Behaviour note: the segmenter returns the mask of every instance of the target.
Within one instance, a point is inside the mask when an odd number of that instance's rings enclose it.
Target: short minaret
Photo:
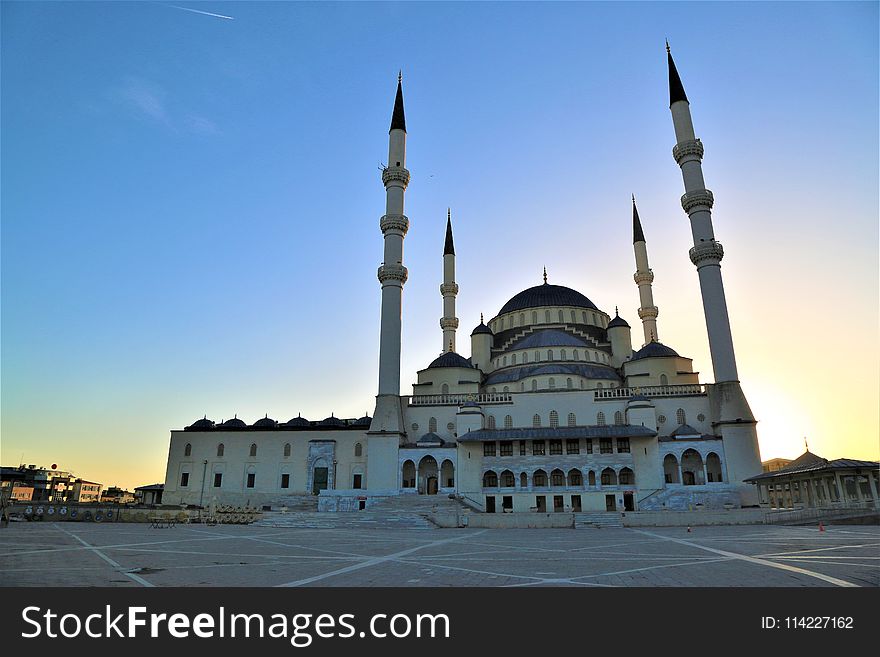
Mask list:
[[[409,227],[409,221],[404,212],[404,194],[410,179],[410,173],[405,167],[406,145],[406,132],[402,88],[402,76],[398,75],[397,89],[389,135],[389,152],[387,165],[382,171],[382,180],[386,190],[386,210],[380,221],[380,228],[384,236],[384,261],[378,269],[378,276],[381,286],[381,312],[379,374],[377,405],[370,431],[404,433],[399,397],[400,381],[402,293],[408,274],[403,264],[403,241]]]
[[[677,143],[673,149],[673,156],[681,168],[685,190],[681,203],[690,220],[694,244],[689,253],[690,257],[698,272],[712,362],[716,383],[737,381],[738,377],[728,313],[720,267],[723,251],[721,244],[715,240],[710,212],[714,202],[713,194],[705,187],[701,165],[705,147],[695,136],[688,100],[667,43],[669,77],[670,105]]]
[[[443,282],[440,286],[440,290],[443,300],[443,315],[439,322],[443,333],[442,352],[456,351],[456,331],[459,325],[459,321],[455,314],[455,303],[459,288],[455,280],[455,255],[451,222],[451,210],[448,209],[445,243],[443,257]]]
[[[645,239],[637,209],[634,194],[632,198],[633,222],[633,242],[635,255],[636,269],[634,280],[638,287],[640,300],[640,306],[638,314],[642,321],[643,325],[644,341],[643,346],[654,340],[658,340],[657,321],[659,310],[653,303],[652,284],[655,276],[649,266]]]

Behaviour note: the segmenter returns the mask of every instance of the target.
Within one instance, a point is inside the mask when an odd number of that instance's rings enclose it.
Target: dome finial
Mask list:
[[[401,83],[402,81],[402,69],[399,69],[398,82]],[[667,49],[668,47],[668,41],[667,43]]]
[[[546,265],[543,269],[543,278],[544,284],[547,284],[547,274]]]
[[[480,314],[480,323],[483,324],[484,324],[484,316],[482,312]]]
[[[807,443],[807,438],[805,435],[804,439],[805,447],[805,451],[808,452],[809,452],[808,441]]]
[[[668,39],[669,38],[665,39],[667,53],[670,54],[671,54],[670,46],[669,45]]]
[[[615,309],[615,315],[616,317],[619,316],[618,307],[616,304]]]

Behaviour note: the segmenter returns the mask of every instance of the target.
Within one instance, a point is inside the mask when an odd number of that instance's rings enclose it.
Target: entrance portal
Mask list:
[[[321,490],[327,489],[328,485],[328,475],[329,469],[326,467],[315,467],[314,472],[312,492],[314,495],[318,495]]]
[[[605,496],[606,506],[606,511],[611,512],[616,511],[616,499],[615,495],[611,494]]]
[[[632,493],[624,493],[623,497],[624,501],[624,505],[625,511],[634,511],[634,497]]]
[[[429,495],[433,495],[437,494],[438,490],[438,480],[436,476],[428,476],[426,484],[426,490],[425,492]]]
[[[419,494],[435,494],[438,492],[439,468],[437,461],[433,456],[428,455],[422,458],[418,465],[418,490]]]

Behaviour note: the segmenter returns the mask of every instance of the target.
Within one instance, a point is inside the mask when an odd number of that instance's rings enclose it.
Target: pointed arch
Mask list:
[[[551,410],[549,416],[550,428],[557,428],[559,424],[559,418],[557,410]]]
[[[184,450],[184,456],[188,457],[191,456],[192,451],[192,447],[191,443],[186,443]]]
[[[224,457],[225,451],[225,444],[221,443],[217,445],[217,449],[216,453],[218,458],[220,458]]]
[[[576,417],[575,413],[569,413],[567,419],[567,424],[569,427],[573,427],[577,426]]]
[[[429,418],[428,429],[429,433],[436,433],[437,431],[437,420],[434,416]]]
[[[600,426],[605,426],[606,424],[606,420],[604,412],[600,411],[597,414],[597,425]]]
[[[291,454],[291,444],[289,443],[284,444],[283,453],[284,458],[289,458]]]
[[[510,429],[513,427],[513,423],[512,416],[507,414],[504,418],[504,428],[506,429]]]
[[[541,427],[541,418],[539,414],[534,414],[533,417],[533,427],[536,428]]]
[[[249,455],[251,457],[256,457],[257,455],[257,447],[256,443],[251,443]]]

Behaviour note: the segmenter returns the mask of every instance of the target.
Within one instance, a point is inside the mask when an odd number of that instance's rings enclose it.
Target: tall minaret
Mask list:
[[[688,101],[667,42],[669,78],[670,106],[677,143],[673,149],[673,156],[681,168],[686,193],[681,197],[681,205],[690,218],[694,244],[689,253],[691,260],[697,268],[700,284],[714,374],[716,383],[738,381],[731,331],[720,266],[723,255],[721,244],[715,241],[711,216],[711,210],[714,200],[713,195],[705,186],[701,166],[704,148],[700,140],[695,137]]]
[[[633,242],[635,255],[636,269],[634,280],[638,287],[640,300],[640,307],[637,313],[643,322],[644,341],[643,346],[653,341],[659,341],[656,319],[660,310],[653,304],[652,285],[655,276],[649,266],[647,252],[646,243],[633,194],[632,202],[633,206]]]
[[[440,286],[440,290],[443,300],[443,317],[439,320],[443,335],[442,353],[449,351],[455,352],[456,331],[459,325],[459,321],[455,314],[455,303],[459,288],[455,281],[455,255],[451,222],[451,210],[448,209],[445,243],[443,257],[443,282]]]
[[[397,90],[389,133],[389,148],[388,163],[382,172],[382,180],[386,190],[386,210],[380,221],[380,227],[384,236],[384,263],[377,269],[382,292],[378,393],[376,410],[370,431],[404,433],[400,403],[400,374],[402,295],[403,287],[407,279],[407,269],[403,265],[403,242],[410,223],[404,212],[404,194],[410,179],[410,172],[405,168],[406,132],[402,88],[402,76],[399,73]]]

